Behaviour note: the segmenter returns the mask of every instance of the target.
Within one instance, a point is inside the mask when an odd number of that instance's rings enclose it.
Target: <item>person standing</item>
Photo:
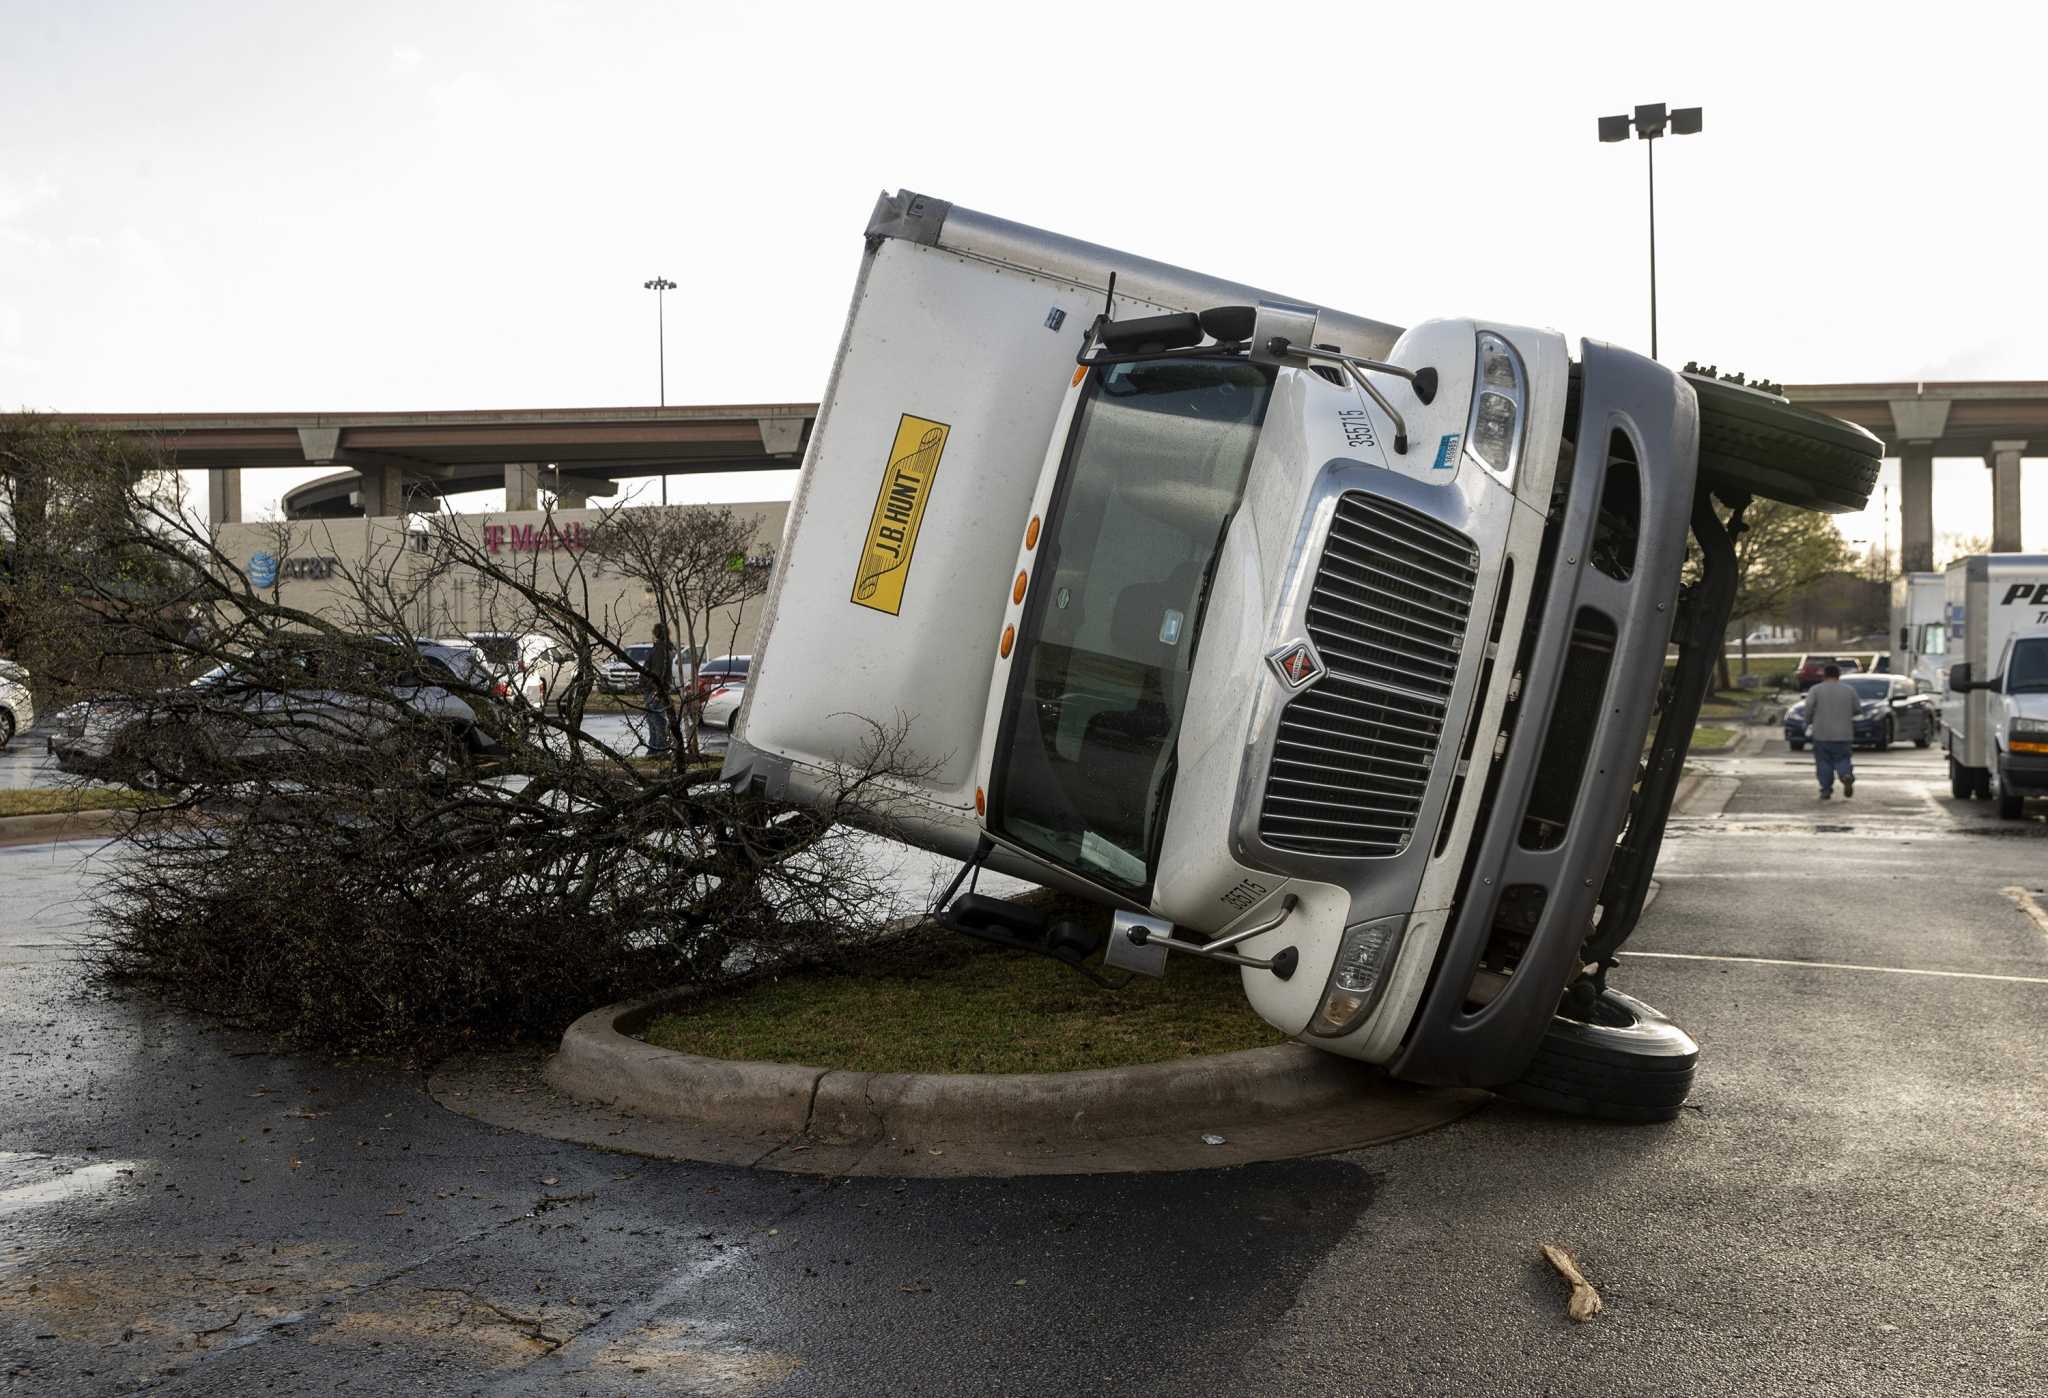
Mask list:
[[[648,746],[651,755],[664,755],[670,750],[670,715],[668,698],[674,663],[674,655],[665,624],[656,622],[653,629],[653,643],[646,660],[642,679],[643,699],[649,725]]]
[[[1824,679],[1809,690],[1807,700],[1809,731],[1822,800],[1831,799],[1834,779],[1840,775],[1845,798],[1853,797],[1854,786],[1853,753],[1854,723],[1858,702],[1855,692],[1841,681],[1839,666],[1830,663],[1824,670]]]

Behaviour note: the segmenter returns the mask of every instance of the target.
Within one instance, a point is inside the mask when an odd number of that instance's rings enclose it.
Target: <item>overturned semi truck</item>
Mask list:
[[[881,198],[868,225],[851,308],[791,509],[725,781],[762,796],[800,801],[827,791],[881,723],[906,720],[920,775],[904,780],[897,833],[964,863],[939,916],[957,931],[1157,975],[1171,953],[1232,961],[1258,1014],[1299,1041],[1423,1083],[1483,1086],[1557,1108],[1630,1119],[1668,1118],[1688,1092],[1698,1051],[1682,1029],[1606,982],[1638,917],[1734,589],[1732,541],[1754,494],[1833,511],[1864,505],[1884,447],[1874,436],[1754,387],[1674,371],[1622,348],[1514,325],[1446,318],[1405,330],[903,193]],[[982,866],[1081,894],[1118,909],[1104,949],[1073,925],[971,890]]]

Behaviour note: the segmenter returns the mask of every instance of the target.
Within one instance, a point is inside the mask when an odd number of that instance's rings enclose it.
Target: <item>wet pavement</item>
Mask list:
[[[416,1072],[274,1052],[263,1040],[84,988],[71,957],[94,852],[84,843],[0,851],[0,1392],[765,1394],[2010,1393],[2047,1373],[2048,936],[2027,909],[2048,900],[2048,822],[1999,823],[1986,804],[1951,802],[1937,754],[1860,754],[1857,798],[1820,805],[1806,763],[1753,733],[1674,822],[1653,904],[1615,983],[1670,1011],[1704,1046],[1693,1108],[1665,1127],[1608,1127],[1496,1104],[1442,1131],[1350,1156],[1171,1176],[843,1182],[642,1159],[502,1132],[435,1106]],[[1573,1248],[1608,1305],[1588,1326],[1564,1319],[1565,1290],[1537,1259],[1544,1241]]]

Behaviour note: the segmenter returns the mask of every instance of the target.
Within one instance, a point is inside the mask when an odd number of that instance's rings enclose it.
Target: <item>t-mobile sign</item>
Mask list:
[[[588,547],[590,532],[583,522],[578,521],[557,525],[552,523],[534,524],[486,523],[482,528],[487,553],[494,554],[507,550],[515,553],[568,550],[580,551]]]

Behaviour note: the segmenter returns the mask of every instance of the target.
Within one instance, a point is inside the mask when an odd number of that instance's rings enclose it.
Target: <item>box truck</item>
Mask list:
[[[1911,676],[1919,692],[1940,693],[1945,664],[1948,625],[1946,612],[1947,584],[1944,572],[1907,572],[1892,580],[1891,611],[1892,646],[1888,666],[1891,673]]]
[[[1863,506],[1883,448],[1873,436],[1743,383],[1679,373],[1617,346],[1477,318],[1397,326],[995,218],[908,191],[882,198],[869,221],[849,314],[794,497],[725,781],[760,796],[801,801],[829,790],[881,725],[900,721],[917,759],[898,781],[897,835],[964,862],[937,915],[956,930],[1112,971],[1161,972],[1170,953],[1232,963],[1256,1012],[1300,1041],[1422,1083],[1484,1085],[1559,1108],[1640,1120],[1675,1114],[1691,1080],[1697,1047],[1666,1017],[1606,984],[1636,919],[1734,592],[1733,541],[1752,493],[1835,511]],[[1077,925],[973,891],[984,866],[1083,895],[1117,909],[1105,949]]]
[[[1987,798],[1994,800],[2001,818],[2022,819],[2027,798],[2048,797],[2048,554],[1982,554],[1951,562],[1945,574],[1948,662],[1942,713],[1943,746],[1947,755],[1952,794],[1956,799]]]

